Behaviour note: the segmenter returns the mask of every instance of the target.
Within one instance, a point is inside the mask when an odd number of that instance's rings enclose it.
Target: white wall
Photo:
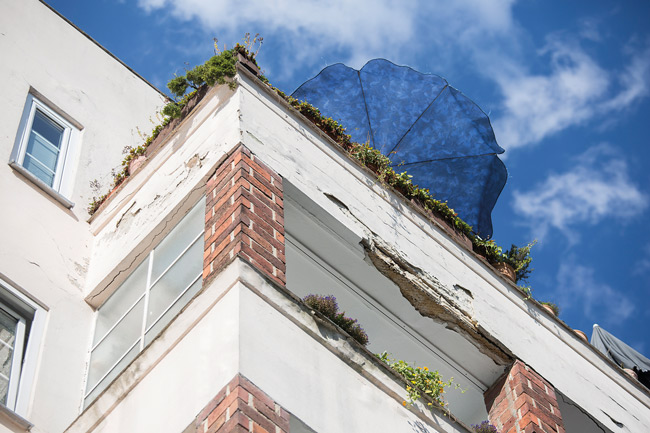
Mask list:
[[[48,310],[47,323],[29,410],[21,414],[35,425],[33,431],[59,432],[72,421],[79,411],[93,311],[83,300],[83,290],[93,239],[87,223],[87,209],[92,193],[88,182],[98,178],[107,189],[112,168],[120,165],[123,146],[140,144],[135,128],[150,132],[153,126],[149,119],[162,104],[162,95],[41,2],[34,0],[0,0],[0,81],[2,88],[2,102],[0,107],[0,201],[2,208],[0,215],[0,275],[26,292]],[[30,88],[36,91],[82,126],[79,159],[66,169],[75,172],[73,190],[68,198],[76,205],[69,211],[7,165],[17,136],[21,117]]]
[[[419,405],[407,409],[401,403],[406,397],[403,386],[378,366],[372,355],[357,349],[341,338],[341,334],[318,321],[286,294],[278,291],[244,261],[237,259],[212,281],[169,326],[106,390],[69,428],[65,433],[152,431],[160,433],[177,433],[189,425],[207,404],[237,373],[241,373],[286,410],[319,433],[337,433],[342,431],[439,432],[468,432],[465,428],[439,413],[433,413]]]
[[[378,238],[402,254],[402,258],[433,276],[451,293],[458,285],[471,292],[471,297],[465,297],[461,305],[479,328],[496,339],[604,425],[612,430],[629,432],[650,431],[650,399],[646,389],[632,381],[561,322],[545,313],[533,303],[525,300],[523,294],[469,251],[453,242],[439,229],[395,194],[387,190],[365,171],[361,169],[325,138],[269,94],[263,86],[244,79],[241,89],[243,142],[263,161],[286,179],[314,203],[316,210],[359,238]],[[618,427],[612,419],[623,425]]]
[[[202,193],[202,184],[228,151],[241,140],[252,152],[302,193],[319,219],[356,240],[376,236],[402,253],[404,259],[432,275],[452,293],[457,284],[472,293],[458,299],[472,320],[574,401],[611,430],[635,432],[649,430],[650,398],[558,321],[543,313],[536,305],[525,300],[519,291],[468,251],[458,245],[397,196],[388,191],[277,100],[267,94],[262,85],[244,79],[234,94],[224,87],[215,88],[179,129],[179,135],[161,149],[92,222],[91,230],[97,235],[85,290],[92,303],[99,303],[115,289],[120,277],[134,269],[139,255],[149,250],[191,205],[191,197]],[[387,425],[398,431],[412,420],[423,420],[423,412],[411,412],[401,408],[402,387],[375,369],[361,371],[361,379],[348,361],[371,366],[357,352],[344,345],[331,344],[330,334],[321,335],[320,328],[296,312],[294,302],[266,299],[274,293],[260,292],[266,285],[255,283],[239,291],[241,322],[239,371],[316,431],[340,431],[344,424],[365,430],[358,419],[368,420],[375,429]],[[160,385],[147,378],[136,387],[123,403],[116,400],[115,414],[123,421]],[[339,413],[347,408],[352,415],[336,420],[318,420],[322,406]],[[286,377],[297,374],[305,390],[286,385]],[[334,379],[325,383],[319,375],[321,369]],[[605,412],[625,426],[619,430]],[[341,390],[355,389],[357,394],[341,395]],[[87,431],[81,427],[80,420],[70,431]],[[114,430],[107,417],[105,431]],[[303,330],[293,329],[290,322]],[[458,428],[445,426],[443,430]]]

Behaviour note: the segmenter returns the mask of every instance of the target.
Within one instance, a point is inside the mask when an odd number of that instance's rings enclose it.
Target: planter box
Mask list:
[[[506,263],[500,262],[502,263],[495,263],[493,266],[504,276],[513,282],[516,282],[516,274],[512,266]]]
[[[145,155],[148,157],[156,151],[174,131],[176,128],[198,104],[205,96],[211,87],[204,85],[198,89],[194,97],[183,107],[180,118],[173,119],[165,126],[151,144],[146,148]]]
[[[245,68],[256,76],[259,76],[261,73],[259,67],[245,56],[238,52],[237,54],[237,58],[238,62],[242,64]]]

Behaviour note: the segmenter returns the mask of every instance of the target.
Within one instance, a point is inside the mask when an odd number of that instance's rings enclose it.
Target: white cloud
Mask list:
[[[635,311],[635,303],[623,293],[602,282],[602,280],[596,276],[593,268],[579,264],[574,257],[570,256],[560,265],[557,275],[557,288],[554,294],[554,299],[563,310],[579,309],[588,320],[610,326],[619,324],[632,316]]]
[[[641,258],[636,261],[632,270],[632,275],[643,275],[650,272],[650,244],[647,244],[644,249],[644,253]]]
[[[242,37],[245,31],[259,32],[267,38],[266,43],[277,43],[274,54],[276,61],[268,64],[276,76],[290,77],[302,67],[322,67],[338,61],[359,69],[370,58],[385,57],[397,63],[412,64],[414,58],[430,66],[432,72],[443,74],[472,68],[475,75],[495,82],[502,94],[502,114],[493,123],[498,142],[508,150],[535,144],[551,135],[599,116],[624,109],[648,94],[650,75],[650,49],[630,51],[630,63],[619,71],[607,70],[582,48],[577,40],[567,36],[551,35],[535,62],[523,48],[530,35],[513,17],[514,0],[457,0],[452,2],[441,0],[276,0],[250,0],[243,2],[220,0],[138,0],[138,5],[146,11],[197,25],[191,26],[230,43]],[[593,43],[600,43],[599,20],[584,17],[576,36]],[[529,72],[528,63],[548,63],[550,72],[542,74]],[[419,58],[425,52],[426,59]]]
[[[547,44],[539,55],[549,56],[551,71],[547,74],[529,74],[524,66],[511,63],[496,76],[504,98],[504,114],[494,122],[494,129],[500,144],[508,150],[538,143],[547,137],[574,125],[579,125],[598,116],[602,117],[609,113],[627,108],[648,94],[650,77],[650,48],[629,52],[630,62],[622,71],[607,71],[575,41],[555,35],[548,38]]]
[[[524,192],[517,190],[513,191],[513,207],[515,212],[524,217],[535,233],[536,237],[543,238],[551,228],[559,229],[572,241],[578,239],[573,226],[580,224],[595,224],[606,218],[626,219],[636,216],[645,210],[649,203],[648,195],[642,191],[630,180],[626,161],[609,145],[597,145],[575,158],[576,166],[570,171],[558,174],[552,174],[532,189]]]
[[[507,33],[512,27],[511,7],[515,0],[462,0],[451,2],[440,0],[423,1],[419,0],[334,0],[325,2],[318,0],[251,0],[244,2],[235,2],[223,0],[138,0],[139,6],[149,12],[164,12],[181,21],[196,21],[204,30],[226,41],[225,37],[239,39],[242,35],[241,30],[252,28],[264,35],[281,35],[293,61],[312,62],[328,50],[342,50],[350,53],[348,59],[337,59],[358,68],[371,57],[379,55],[396,57],[405,47],[416,45],[421,47],[434,44],[447,45],[450,40],[455,46],[485,38],[489,35]]]

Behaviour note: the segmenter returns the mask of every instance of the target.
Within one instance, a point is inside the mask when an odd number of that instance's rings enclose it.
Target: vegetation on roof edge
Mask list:
[[[506,252],[492,240],[483,239],[443,201],[435,199],[427,188],[421,188],[412,182],[412,176],[405,171],[398,173],[391,166],[391,160],[368,143],[359,143],[353,142],[343,126],[331,118],[323,116],[318,108],[305,101],[301,101],[290,96],[270,84],[269,80],[263,75],[259,75],[259,79],[290,105],[313,123],[352,157],[373,172],[381,183],[392,187],[417,206],[438,216],[454,230],[468,237],[472,244],[474,251],[484,257],[491,263],[506,263],[514,268],[516,275],[516,282],[525,281],[532,270],[530,251],[536,240],[521,248],[513,245]],[[175,99],[168,102],[161,112],[165,117],[140,146],[133,148],[127,147],[121,170],[113,173],[114,179],[111,191],[99,197],[94,197],[88,208],[89,214],[93,215],[113,191],[118,188],[129,175],[128,167],[131,161],[144,154],[147,148],[172,120],[181,117],[183,109],[196,95],[200,88],[217,84],[227,84],[232,89],[236,89],[236,82],[231,80],[236,75],[236,64],[240,56],[258,66],[255,59],[263,40],[258,34],[251,41],[250,34],[245,34],[244,45],[237,43],[231,50],[219,50],[215,37],[215,55],[202,64],[186,71],[185,75],[176,76],[169,81],[168,86]],[[518,286],[526,295],[530,296],[530,288],[523,285]],[[97,189],[97,181],[93,181],[90,185]],[[194,89],[186,94],[189,88]]]

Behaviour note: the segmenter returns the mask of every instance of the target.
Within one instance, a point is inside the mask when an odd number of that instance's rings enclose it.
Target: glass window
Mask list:
[[[0,404],[25,417],[30,398],[29,393],[33,383],[37,357],[44,324],[44,310],[34,304],[23,295],[11,289],[9,285],[0,280]]]
[[[86,406],[100,394],[108,385],[158,334],[176,315],[200,289],[203,264],[203,239],[205,215],[205,198],[202,198],[133,272],[98,310],[88,375],[85,402]]]
[[[48,187],[60,193],[68,193],[70,182],[65,181],[66,164],[79,131],[61,116],[37,98],[30,94],[28,98],[20,128],[16,146],[12,154],[12,165],[16,164],[24,169],[28,174]]]
[[[23,166],[49,186],[53,186],[63,138],[65,132],[65,128],[58,124],[46,115],[40,110],[36,108],[28,140],[23,162]]]
[[[20,375],[20,368],[22,361],[22,343],[24,340],[25,324],[25,320],[19,316],[6,306],[0,303],[0,403],[6,406],[11,405],[15,400],[15,395],[17,388],[17,379]]]

